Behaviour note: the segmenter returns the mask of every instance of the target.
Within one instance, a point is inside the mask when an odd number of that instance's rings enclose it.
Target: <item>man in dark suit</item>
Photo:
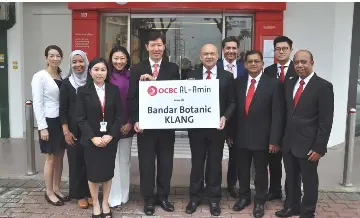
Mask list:
[[[275,57],[277,62],[265,68],[264,73],[271,77],[280,79],[284,83],[290,79],[297,76],[294,69],[293,63],[290,58],[291,53],[293,49],[292,47],[293,43],[292,40],[285,36],[280,36],[274,39],[274,45]],[[269,154],[269,162],[270,180],[270,184],[268,192],[268,200],[270,201],[276,199],[282,199],[282,188],[281,184],[282,174],[282,155],[281,151],[277,151],[279,152]],[[287,186],[285,180],[285,195],[287,192]]]
[[[248,74],[247,70],[242,62],[236,59],[238,53],[238,49],[240,45],[239,42],[235,36],[231,36],[226,38],[222,42],[222,51],[224,55],[224,59],[218,60],[217,65],[218,68],[226,70],[233,74],[234,79],[237,79]],[[230,119],[226,128],[228,133],[226,142],[227,142],[229,149],[229,155],[227,177],[227,188],[230,194],[234,198],[238,198],[238,190],[235,189],[235,186],[238,180],[235,151],[233,149],[233,138],[234,138],[233,134],[235,126],[234,119]]]
[[[213,216],[219,216],[221,212],[220,206],[221,194],[222,168],[222,163],[223,151],[226,135],[224,128],[227,120],[229,120],[232,115],[235,108],[233,77],[230,72],[229,72],[217,67],[216,64],[218,57],[218,52],[216,46],[212,44],[207,44],[202,47],[200,53],[200,58],[203,64],[203,67],[189,73],[188,79],[189,78],[200,80],[207,79],[218,79],[219,83],[219,101],[220,115],[221,115],[218,129],[209,128],[207,129],[189,129],[188,133],[190,144],[192,159],[192,166],[190,178],[190,188],[189,186],[190,201],[186,208],[186,213],[191,214],[195,212],[200,201],[205,194],[209,202],[210,212]],[[208,180],[204,191],[204,173],[205,159],[208,167]]]
[[[275,214],[279,217],[289,217],[298,215],[302,218],[310,218],[314,217],[318,196],[318,187],[319,183],[317,169],[319,160],[327,151],[327,145],[330,135],[333,121],[334,105],[334,98],[333,87],[331,83],[317,76],[313,70],[314,63],[312,54],[306,50],[299,50],[294,57],[294,64],[295,70],[299,78],[295,78],[286,83],[286,95],[287,121],[282,146],[283,157],[287,178],[288,190],[287,203],[284,208]],[[304,195],[301,202],[301,190],[300,175],[302,179]]]
[[[269,153],[276,153],[280,148],[279,146],[283,135],[284,125],[284,95],[282,83],[278,80],[270,77],[262,73],[263,65],[263,56],[261,52],[253,50],[246,53],[245,58],[245,65],[248,70],[249,76],[241,78],[235,82],[236,98],[236,130],[234,142],[235,149],[237,150],[237,157],[240,189],[239,194],[239,198],[233,207],[233,211],[240,211],[251,204],[250,175],[250,171],[252,159],[255,167],[255,187],[256,193],[254,199],[253,217],[264,217],[264,205],[267,199],[268,179],[268,173],[267,169]]]
[[[144,207],[144,211],[146,215],[153,215],[155,209],[154,205],[158,204],[166,211],[170,212],[174,211],[174,206],[169,202],[168,197],[170,190],[170,183],[172,175],[175,137],[175,130],[165,129],[167,130],[153,130],[149,129],[143,130],[139,128],[139,81],[148,80],[180,80],[179,67],[175,64],[162,59],[165,48],[165,43],[163,35],[159,32],[150,32],[146,44],[146,48],[149,53],[149,59],[143,61],[138,64],[133,65],[131,69],[129,95],[131,100],[132,112],[132,116],[134,128],[137,133],[138,154],[140,177],[140,190],[145,202]],[[157,160],[157,174],[156,178],[157,184],[157,196],[154,196],[155,178],[155,160]]]

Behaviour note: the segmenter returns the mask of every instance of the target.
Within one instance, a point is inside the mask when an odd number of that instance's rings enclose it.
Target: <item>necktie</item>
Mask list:
[[[282,82],[284,82],[285,78],[285,73],[284,72],[285,66],[280,66],[281,71],[280,72],[280,76],[279,77]]]
[[[295,108],[297,104],[303,91],[303,87],[305,83],[302,79],[300,82],[300,85],[297,90],[294,98],[294,106]]]
[[[211,71],[207,71],[207,73],[206,71],[207,75],[206,79],[211,79]]]
[[[246,98],[245,108],[246,116],[248,115],[249,108],[253,97],[255,92],[255,86],[256,80],[254,79],[251,80],[251,85],[249,87],[248,92]]]
[[[158,68],[159,66],[156,62],[153,66],[154,68],[153,75],[156,79],[158,76],[158,72],[159,74]]]
[[[234,73],[233,70],[234,65],[232,64],[228,64],[227,67],[228,67],[228,71],[232,73]]]

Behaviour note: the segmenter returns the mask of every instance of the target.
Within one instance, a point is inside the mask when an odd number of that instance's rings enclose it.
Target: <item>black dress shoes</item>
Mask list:
[[[234,204],[233,209],[235,211],[239,211],[243,210],[243,209],[251,204],[251,201],[246,199],[238,199],[238,201]]]
[[[260,218],[264,216],[264,205],[260,204],[255,204],[253,211],[253,216],[256,218]]]
[[[298,208],[289,208],[285,207],[285,208],[281,210],[276,212],[275,215],[278,217],[284,217],[299,216],[300,214],[300,209]]]
[[[282,198],[282,193],[280,192],[269,192],[267,196],[268,197],[268,201],[277,200],[281,200]]]
[[[187,206],[186,208],[186,212],[187,214],[191,214],[195,212],[196,211],[199,204],[196,202],[190,201]]]
[[[239,193],[238,190],[233,187],[229,188],[228,187],[228,191],[231,197],[236,199],[237,198],[239,197]]]
[[[64,202],[60,200],[60,199],[56,202],[51,201],[47,194],[45,194],[45,198],[48,203],[54,206],[63,206],[64,204]]]
[[[173,212],[174,210],[174,206],[166,199],[162,200],[158,200],[157,202],[157,205],[161,206],[161,208],[165,211],[169,212]]]
[[[221,209],[219,205],[219,203],[212,202],[214,203],[209,203],[210,208],[210,212],[212,216],[219,216],[221,213]]]
[[[145,215],[150,216],[152,216],[154,214],[155,210],[155,205],[153,203],[145,202],[144,207],[144,211]]]

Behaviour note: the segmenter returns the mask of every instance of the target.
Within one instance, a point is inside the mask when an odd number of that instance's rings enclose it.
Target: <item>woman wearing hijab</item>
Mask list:
[[[134,131],[131,124],[130,111],[130,106],[127,98],[129,86],[130,74],[129,69],[131,61],[128,51],[123,46],[115,46],[111,51],[109,57],[109,75],[110,82],[119,88],[123,111],[123,122],[120,129],[121,135],[119,142],[116,156],[114,176],[109,199],[109,203],[111,207],[118,208],[129,200],[130,178],[131,149],[131,148]]]
[[[77,125],[75,114],[76,98],[78,88],[85,85],[87,80],[88,68],[89,63],[86,54],[80,50],[75,50],[70,55],[70,68],[68,78],[65,79],[60,90],[60,119],[67,146],[67,152],[69,167],[69,196],[73,199],[78,199],[78,206],[83,209],[87,209],[90,203],[91,206],[92,201],[87,180],[84,155],[84,148],[77,139],[81,137],[81,132]]]

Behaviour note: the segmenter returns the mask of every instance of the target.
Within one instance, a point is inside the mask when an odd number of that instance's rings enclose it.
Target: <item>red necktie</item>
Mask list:
[[[158,69],[159,66],[156,62],[153,66],[154,68],[153,75],[155,78],[158,77],[158,72],[159,74]]]
[[[280,73],[280,77],[279,77],[282,82],[284,82],[285,78],[285,73],[284,72],[285,66],[280,66],[281,72]]]
[[[297,104],[303,91],[303,87],[305,83],[302,79],[300,82],[300,85],[297,90],[294,98],[294,106],[295,108]]]
[[[251,85],[249,87],[248,92],[246,98],[245,108],[246,116],[248,115],[249,108],[253,97],[255,92],[255,86],[256,80],[254,79],[251,80]]]
[[[207,71],[207,73],[206,71],[207,75],[206,79],[211,79],[211,71]]]

